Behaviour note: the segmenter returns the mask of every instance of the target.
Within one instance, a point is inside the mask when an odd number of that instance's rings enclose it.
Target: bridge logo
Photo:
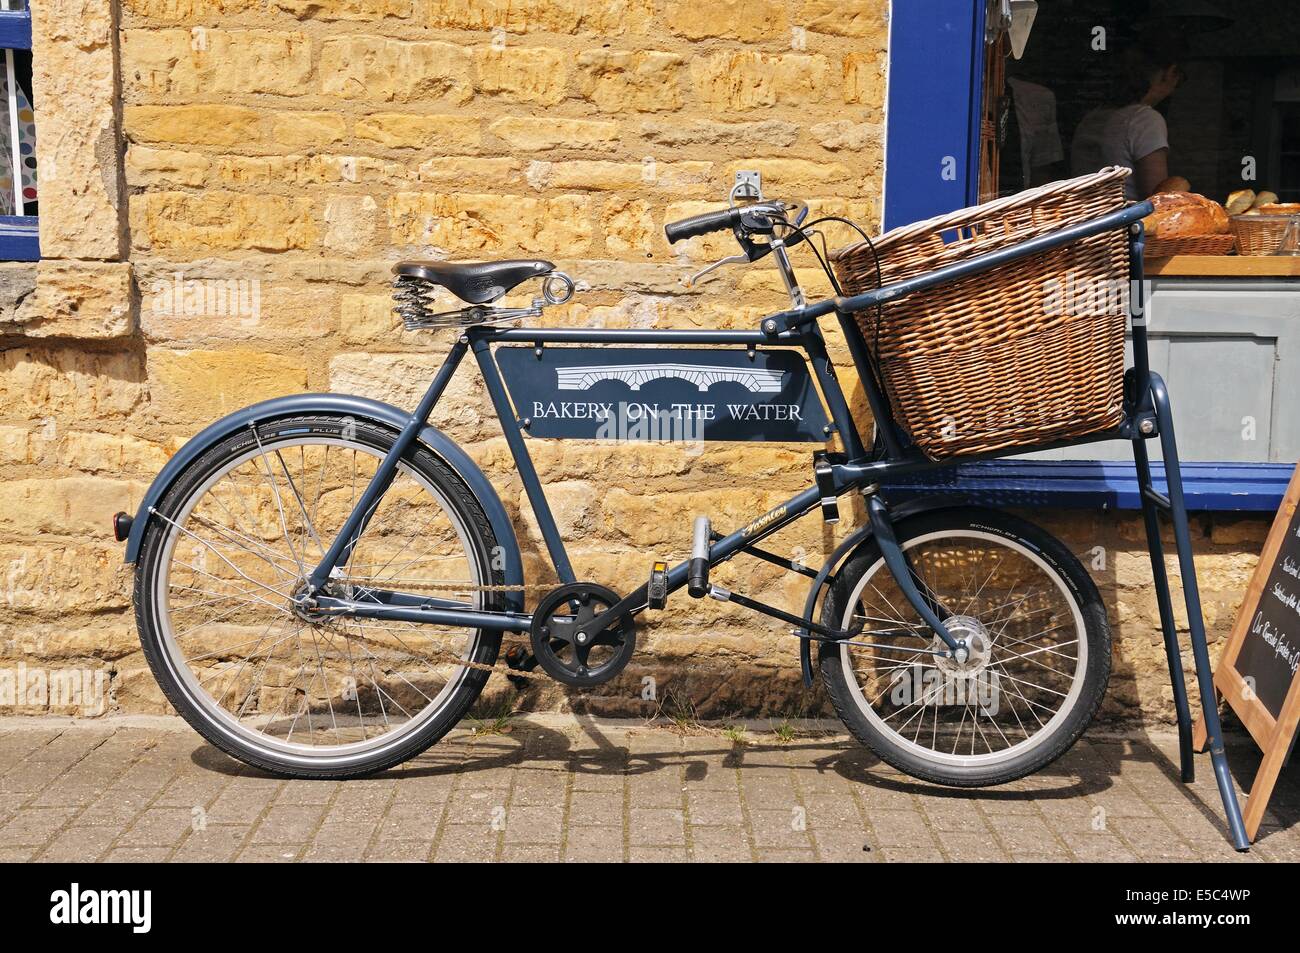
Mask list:
[[[563,367],[556,368],[558,390],[586,391],[601,381],[614,380],[626,383],[632,391],[638,391],[643,385],[659,379],[678,378],[695,385],[700,392],[706,392],[713,384],[721,382],[737,382],[753,393],[779,393],[785,371],[770,369],[684,364],[623,364],[615,365]]]

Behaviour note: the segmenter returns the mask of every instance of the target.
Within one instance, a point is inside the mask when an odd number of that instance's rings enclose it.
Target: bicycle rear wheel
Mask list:
[[[823,622],[837,627],[860,626],[862,632],[847,643],[822,643],[818,662],[837,712],[855,737],[888,763],[915,777],[955,786],[982,786],[1008,782],[1041,769],[1067,750],[1089,724],[1105,692],[1110,666],[1110,635],[1104,605],[1084,567],[1058,540],[1024,520],[994,510],[955,508],[915,516],[898,526],[898,537],[919,588],[937,605],[949,631],[971,644],[971,658],[961,665],[943,655],[947,648],[913,610],[888,571],[876,542],[870,540],[843,566],[824,603]]]
[[[312,615],[293,602],[395,439],[392,430],[344,416],[310,415],[264,423],[222,440],[180,475],[157,508],[144,537],[134,582],[137,622],[145,656],[169,701],[209,742],[250,765],[292,777],[342,778],[367,774],[403,761],[434,743],[466,713],[489,676],[465,663],[493,664],[500,646],[500,632]],[[482,507],[462,480],[437,456],[420,447],[408,453],[344,566],[330,580],[331,592],[359,601],[377,601],[380,589],[425,594],[477,609],[501,608],[491,587],[504,581],[491,564],[496,542]]]

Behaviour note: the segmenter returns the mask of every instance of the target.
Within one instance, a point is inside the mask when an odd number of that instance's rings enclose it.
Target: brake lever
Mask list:
[[[682,283],[687,290],[691,289],[703,278],[723,266],[733,264],[747,264],[751,261],[748,256],[739,254],[725,257],[710,264],[698,272],[684,279]]]

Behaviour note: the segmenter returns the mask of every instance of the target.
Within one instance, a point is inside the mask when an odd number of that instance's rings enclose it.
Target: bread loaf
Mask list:
[[[1277,203],[1279,198],[1277,194],[1268,190],[1257,193],[1251,207],[1258,207],[1270,204]]]
[[[1229,215],[1241,214],[1247,211],[1254,204],[1257,197],[1253,189],[1244,189],[1229,193],[1226,204],[1226,210]]]
[[[1300,214],[1300,203],[1275,203],[1260,204],[1251,209],[1251,214],[1270,215],[1295,215]]]
[[[1151,237],[1162,238],[1223,234],[1229,231],[1229,220],[1224,208],[1217,203],[1198,194],[1186,192],[1165,192],[1150,197],[1156,209],[1143,220],[1147,235]]]

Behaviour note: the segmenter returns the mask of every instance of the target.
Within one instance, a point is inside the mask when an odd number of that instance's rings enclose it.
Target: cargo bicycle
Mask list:
[[[143,650],[165,696],[205,739],[243,762],[286,777],[347,778],[378,772],[426,750],[466,715],[500,661],[503,637],[517,636],[503,667],[515,679],[543,674],[580,690],[616,679],[635,654],[637,619],[681,595],[735,604],[793,627],[806,686],[819,676],[845,727],[886,762],[917,778],[965,788],[1009,782],[1044,768],[1071,746],[1096,714],[1110,673],[1110,631],[1103,602],[1086,570],[1064,544],[1028,520],[947,494],[891,506],[881,485],[959,461],[1122,438],[1133,446],[1179,725],[1184,779],[1192,778],[1191,725],[1158,520],[1164,511],[1172,520],[1202,697],[1214,699],[1167,390],[1149,366],[1142,282],[1143,219],[1151,203],[1125,204],[1122,169],[1109,169],[915,224],[827,255],[816,229],[804,203],[732,196],[729,207],[666,225],[669,243],[729,231],[741,250],[718,265],[773,260],[791,303],[749,330],[511,327],[571,298],[575,283],[546,260],[400,262],[394,269],[396,309],[408,329],[450,331],[446,357],[414,410],[345,394],[301,394],[261,402],[217,421],[192,439],[163,468],[134,515],[116,514],[113,527],[134,567],[134,602]],[[587,434],[576,421],[659,404],[630,398],[684,385],[693,391],[747,395],[753,407],[816,384],[811,402],[796,392],[783,426],[763,424],[758,438],[834,441],[811,455],[809,487],[737,528],[716,529],[708,515],[681,518],[691,556],[673,565],[647,557],[646,581],[627,593],[577,577],[525,438]],[[524,561],[510,514],[486,476],[456,443],[428,422],[466,356],[473,355],[558,582],[527,607]],[[846,496],[860,496],[867,518],[816,569],[759,545],[810,513],[834,523]],[[757,558],[810,578],[801,613],[716,584],[711,570],[740,555]],[[820,320],[836,321],[875,425],[864,438],[833,368]],[[1099,280],[1108,294],[1081,313],[1041,305],[1045,286],[1078,270]],[[1235,846],[1246,847],[1213,702],[1204,707],[1210,747]],[[812,252],[836,294],[809,303],[790,261],[793,249]],[[604,393],[567,416],[529,398],[523,380],[572,396]],[[498,304],[509,292],[534,279],[541,291],[527,308]],[[1168,489],[1156,489],[1145,447],[1160,440]],[[699,412],[703,437],[736,438],[735,427]],[[1123,370],[1125,324],[1130,325],[1134,366]],[[438,311],[446,292],[461,305]]]

